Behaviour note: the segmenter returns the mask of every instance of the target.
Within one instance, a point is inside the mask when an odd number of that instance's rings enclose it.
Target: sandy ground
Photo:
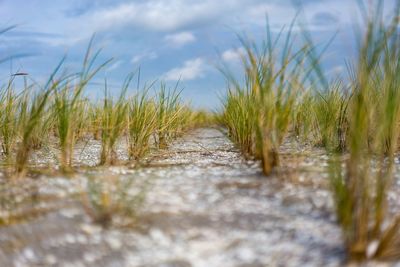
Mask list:
[[[213,129],[198,129],[178,140],[168,150],[156,155],[147,167],[136,169],[124,167],[99,168],[83,170],[72,178],[43,176],[13,183],[2,182],[2,214],[21,213],[32,210],[37,212],[14,224],[0,227],[0,266],[94,266],[209,267],[308,266],[343,266],[344,257],[339,230],[335,222],[331,197],[326,187],[326,175],[323,171],[327,158],[316,150],[312,155],[288,142],[282,148],[282,167],[277,174],[267,178],[262,176],[257,162],[244,160],[232,144],[220,131]],[[126,193],[133,196],[146,187],[145,201],[140,205],[135,226],[121,227],[124,218],[116,215],[108,229],[94,223],[80,196],[88,187],[88,181],[91,177],[114,181],[126,181]],[[16,201],[8,203],[10,196]]]

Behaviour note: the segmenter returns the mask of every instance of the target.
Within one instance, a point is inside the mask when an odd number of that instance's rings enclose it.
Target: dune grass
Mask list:
[[[152,135],[156,132],[157,127],[157,111],[156,106],[153,100],[148,98],[148,91],[153,85],[152,83],[149,87],[145,86],[143,90],[135,95],[129,100],[128,131],[129,153],[130,157],[135,160],[139,160],[145,156],[149,152],[150,146],[150,139]]]
[[[116,145],[126,137],[128,144],[126,149],[132,161],[138,161],[148,153],[153,146],[155,149],[167,147],[170,142],[189,128],[200,117],[193,117],[194,112],[187,105],[182,102],[178,85],[172,89],[168,89],[165,83],[161,83],[154,96],[149,97],[148,90],[154,87],[154,82],[133,96],[128,96],[128,88],[135,74],[128,75],[122,87],[120,95],[116,100],[108,89],[105,82],[103,89],[105,93],[102,103],[97,103],[88,99],[85,95],[85,90],[95,77],[111,60],[98,63],[100,50],[93,50],[93,39],[91,39],[84,57],[81,70],[76,73],[70,73],[64,68],[65,58],[61,60],[43,87],[35,82],[28,82],[34,79],[24,76],[24,88],[16,88],[14,80],[17,76],[11,76],[7,84],[0,88],[0,140],[3,165],[8,166],[13,176],[23,177],[26,172],[33,151],[42,149],[44,145],[52,148],[52,151],[59,151],[57,157],[61,171],[72,171],[75,143],[88,137],[101,141],[101,151],[99,156],[101,165],[108,165],[117,163]]]
[[[330,150],[345,151],[346,147],[346,139],[348,127],[348,110],[349,104],[352,94],[347,91],[341,80],[336,80],[331,83],[328,91],[322,92],[317,92],[313,103],[308,103],[310,108],[312,107],[315,121],[314,136],[314,143]]]
[[[224,107],[222,122],[227,126],[230,137],[236,142],[245,155],[261,159],[263,171],[267,176],[279,163],[278,149],[288,131],[295,108],[297,93],[305,90],[304,77],[307,73],[303,71],[310,48],[307,42],[295,47],[296,37],[292,35],[293,23],[284,36],[280,34],[272,40],[269,24],[267,24],[266,41],[260,46],[246,38],[239,37],[246,52],[242,56],[242,63],[245,80],[244,84],[237,80],[229,71],[223,70],[229,85],[229,92],[223,102]],[[277,44],[283,39],[283,49]]]
[[[100,51],[95,52],[92,56],[92,46],[93,38],[92,38],[87,49],[82,66],[81,72],[76,76],[62,78],[59,86],[54,91],[54,103],[53,112],[56,123],[56,130],[61,152],[60,155],[60,160],[61,168],[65,171],[71,168],[73,151],[74,146],[76,139],[79,135],[84,123],[84,118],[85,102],[83,98],[84,89],[92,78],[105,66],[111,61],[109,60],[105,61],[105,62],[94,67],[94,64],[98,56]]]
[[[180,92],[178,88],[179,84],[177,83],[175,87],[171,89],[167,88],[166,84],[162,82],[160,85],[160,88],[157,94],[155,102],[157,107],[156,127],[155,138],[156,143],[158,148],[166,148],[169,142],[178,135],[182,127],[184,127],[185,115],[188,115],[185,112],[185,106],[181,102],[180,96],[181,90]]]
[[[344,167],[339,160],[332,160],[331,167],[331,177],[339,222],[343,230],[345,244],[349,252],[350,259],[359,260],[364,260],[369,258],[388,259],[400,258],[400,215],[389,215],[387,196],[393,181],[394,158],[398,148],[400,113],[400,60],[399,36],[397,30],[399,26],[398,14],[400,10],[398,5],[389,26],[383,23],[382,3],[380,3],[372,14],[368,14],[367,29],[359,49],[359,57],[351,73],[351,89],[353,93],[349,108],[349,123],[347,147],[349,155]]]
[[[145,197],[147,190],[147,184],[138,187],[133,185],[134,179],[126,179],[126,177],[109,176],[101,177],[90,177],[87,184],[87,188],[83,192],[81,196],[83,207],[94,223],[98,224],[105,228],[109,227],[113,225],[120,227],[132,227],[137,223],[139,210]]]
[[[18,122],[20,137],[20,141],[17,148],[15,164],[16,176],[22,176],[26,170],[26,166],[32,149],[37,148],[42,137],[37,134],[47,122],[46,117],[43,116],[46,109],[46,105],[51,94],[57,86],[58,82],[53,82],[50,80],[41,91],[30,94],[26,93],[22,98],[20,104],[20,109],[18,118]],[[58,68],[54,71],[53,75],[57,72]]]
[[[103,102],[103,106],[101,112],[101,139],[102,147],[100,159],[100,165],[108,164],[112,164],[116,163],[117,159],[117,154],[115,151],[115,146],[118,140],[124,133],[126,129],[126,123],[128,108],[128,104],[125,98],[126,92],[133,77],[130,74],[124,83],[122,90],[118,99],[114,100],[107,90],[107,82],[105,82],[105,93]]]
[[[129,144],[127,150],[132,160],[138,160],[147,154],[153,144],[157,148],[165,148],[171,141],[189,128],[189,124],[195,123],[197,118],[191,117],[194,113],[185,105],[181,101],[176,89],[170,91],[162,84],[156,96],[151,98],[147,96],[148,88],[131,97],[127,96],[127,91],[133,75],[129,76],[123,86],[120,96],[116,99],[110,94],[105,83],[104,89],[105,95],[101,105],[87,100],[84,96],[84,88],[89,81],[105,64],[101,64],[93,70],[84,70],[87,74],[80,74],[78,80],[72,76],[61,75],[59,79],[55,77],[62,65],[62,61],[44,88],[36,88],[33,84],[24,89],[21,94],[17,94],[11,83],[0,91],[1,124],[0,131],[0,139],[3,157],[10,159],[8,164],[15,166],[16,173],[22,173],[26,168],[32,150],[41,149],[42,145],[52,143],[53,147],[59,148],[59,158],[60,166],[63,171],[71,171],[73,154],[75,143],[81,138],[89,136],[101,141],[100,165],[116,164],[117,156],[115,149],[117,142],[126,135]],[[156,143],[150,142],[153,136]],[[53,139],[59,140],[55,145]]]
[[[7,84],[0,92],[0,103],[2,112],[0,114],[0,128],[2,153],[7,157],[11,156],[13,146],[16,141],[16,137],[18,129],[17,120],[17,103],[19,100],[17,95],[12,88],[13,84],[14,77],[12,77]]]

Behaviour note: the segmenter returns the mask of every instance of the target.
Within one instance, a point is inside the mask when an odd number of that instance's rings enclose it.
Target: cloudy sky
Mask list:
[[[67,55],[67,66],[71,69],[77,69],[81,63],[87,45],[92,35],[96,32],[95,47],[103,49],[100,60],[114,59],[97,77],[97,81],[102,81],[106,77],[111,88],[116,92],[127,74],[141,67],[142,81],[147,80],[162,79],[172,84],[180,79],[184,98],[191,101],[194,107],[214,108],[218,106],[218,96],[225,91],[225,83],[216,66],[222,63],[229,65],[234,69],[238,67],[238,55],[242,49],[236,37],[236,33],[246,32],[252,38],[259,40],[264,36],[266,15],[268,15],[272,30],[277,32],[282,27],[289,24],[297,12],[300,3],[303,11],[301,18],[317,43],[325,43],[337,32],[336,36],[325,56],[325,70],[331,73],[340,72],[343,68],[345,57],[353,56],[354,26],[358,11],[357,0],[180,0],[0,0],[0,28],[16,25],[14,29],[0,35],[0,58],[12,55],[23,55],[0,65],[0,78],[4,80],[11,72],[20,71],[28,72],[37,81],[43,81],[63,56]],[[94,82],[90,89],[92,95],[102,94],[102,88]],[[395,0],[385,2],[389,11]]]

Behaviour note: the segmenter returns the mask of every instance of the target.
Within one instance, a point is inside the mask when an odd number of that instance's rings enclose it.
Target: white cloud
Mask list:
[[[43,28],[42,24],[46,24],[46,28],[49,28],[49,32],[56,32],[62,27],[65,38],[61,40],[49,40],[56,45],[66,44],[73,44],[88,39],[94,32],[111,32],[116,29],[122,29],[126,31],[129,29],[142,31],[146,33],[151,32],[174,32],[179,31],[184,28],[191,28],[220,19],[221,11],[221,4],[208,0],[201,2],[194,1],[190,3],[185,1],[179,0],[163,1],[165,0],[149,0],[138,2],[129,2],[106,7],[97,8],[76,17],[72,17],[48,18],[48,20],[54,21],[53,25],[49,24],[40,17],[36,20],[39,22],[38,27]],[[179,45],[194,41],[195,37],[189,32],[182,32],[175,35],[171,35],[166,38],[174,44]],[[0,9],[0,16],[2,11]]]
[[[196,58],[191,60],[185,61],[182,67],[178,67],[170,70],[163,75],[163,78],[168,81],[188,80],[192,80],[203,77],[206,69],[206,65],[204,60],[201,58]]]
[[[272,28],[278,30],[284,25],[288,25],[297,11],[292,7],[290,0],[271,0],[266,2],[262,0],[205,0],[201,1],[195,0],[155,0],[114,2],[110,1],[106,4],[101,4],[102,0],[93,5],[88,5],[88,9],[83,12],[77,12],[75,16],[65,16],[65,10],[77,10],[77,4],[82,2],[77,0],[71,1],[64,1],[62,4],[47,0],[40,4],[35,1],[24,1],[24,7],[23,11],[16,1],[5,1],[0,10],[0,16],[4,17],[4,21],[14,21],[15,14],[24,21],[26,17],[30,18],[28,23],[32,29],[48,32],[62,32],[61,36],[56,38],[49,38],[42,35],[39,39],[44,43],[56,46],[69,46],[88,39],[95,32],[107,32],[111,34],[116,30],[129,31],[140,30],[144,35],[150,32],[172,33],[187,30],[195,30],[201,27],[212,27],[228,25],[234,29],[239,29],[243,26],[264,26],[266,14],[268,14]],[[334,14],[342,23],[344,17],[354,4],[349,4],[348,0],[322,1],[315,0],[305,10],[307,20],[311,20],[316,13],[327,11]],[[189,32],[183,32],[182,35],[170,36],[171,41],[182,45],[194,41]]]
[[[112,71],[116,69],[121,66],[123,62],[122,60],[119,60],[115,62],[107,68],[108,71]]]
[[[159,57],[158,56],[154,51],[151,52],[144,52],[136,55],[131,59],[131,63],[136,64],[144,61],[145,60],[153,60]]]
[[[97,10],[89,15],[86,20],[89,22],[88,26],[93,29],[104,30],[117,26],[128,25],[137,26],[156,31],[174,31],[189,25],[211,21],[218,19],[222,12],[226,10],[226,6],[237,7],[239,0],[230,5],[224,5],[215,1],[210,0],[204,1],[193,1],[173,0],[169,1],[159,0],[148,0],[150,1],[124,3],[112,8],[106,8]],[[225,3],[230,1],[224,0]],[[235,8],[229,8],[233,10]]]
[[[226,62],[237,62],[241,60],[241,58],[245,53],[245,49],[241,47],[240,48],[234,49],[229,49],[227,50],[222,53],[222,59]]]
[[[184,31],[186,32],[175,33],[177,34],[172,34],[168,35],[164,38],[167,43],[173,46],[178,48],[183,46],[189,43],[196,41],[196,38],[193,33]]]

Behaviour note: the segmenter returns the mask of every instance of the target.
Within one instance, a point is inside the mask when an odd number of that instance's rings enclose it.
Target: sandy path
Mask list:
[[[60,199],[57,210],[26,222],[0,228],[0,266],[126,266],[175,267],[192,266],[204,267],[297,266],[340,266],[343,259],[339,230],[330,214],[332,207],[328,191],[310,186],[301,186],[262,177],[256,163],[244,161],[227,138],[220,132],[214,129],[199,129],[178,140],[169,150],[154,160],[149,167],[139,170],[131,170],[121,167],[98,171],[90,175],[119,175],[127,179],[136,179],[151,182],[140,217],[140,229],[101,228],[92,224],[90,219],[77,201]],[[52,191],[55,187],[59,191],[68,191],[84,182],[89,174],[83,173],[80,177],[70,180],[58,177],[41,186],[43,192]],[[43,181],[50,178],[42,178],[38,181]]]

